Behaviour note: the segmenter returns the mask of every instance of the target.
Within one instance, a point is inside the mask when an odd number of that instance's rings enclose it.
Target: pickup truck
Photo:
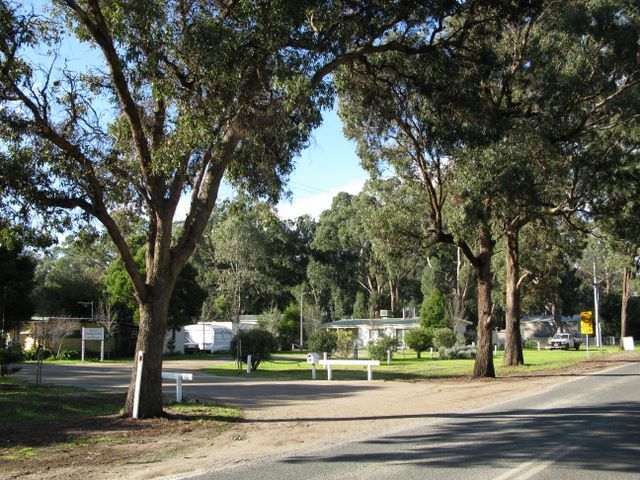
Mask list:
[[[581,344],[581,341],[575,338],[572,334],[568,333],[557,333],[549,342],[549,349],[563,349],[567,350],[571,348],[575,348],[575,350],[578,350]]]

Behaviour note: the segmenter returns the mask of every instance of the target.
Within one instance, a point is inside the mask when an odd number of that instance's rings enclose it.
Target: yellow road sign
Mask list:
[[[580,314],[581,318],[580,327],[581,334],[594,334],[593,317],[593,311],[585,311]]]

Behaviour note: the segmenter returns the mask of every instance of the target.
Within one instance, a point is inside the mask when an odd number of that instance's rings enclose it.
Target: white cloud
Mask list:
[[[303,197],[296,196],[292,201],[281,201],[277,206],[278,216],[282,219],[294,219],[300,216],[307,214],[317,219],[322,212],[330,208],[333,199],[339,192],[346,192],[355,195],[361,191],[365,183],[365,178],[352,181],[342,186],[334,188],[330,191],[308,195]]]

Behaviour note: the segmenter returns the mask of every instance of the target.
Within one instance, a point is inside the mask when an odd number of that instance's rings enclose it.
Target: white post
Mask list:
[[[372,366],[370,363],[368,366],[368,381],[372,381]]]
[[[312,380],[316,380],[317,378],[316,366],[314,362],[312,365]]]
[[[390,365],[391,363],[391,350],[387,350],[387,364]]]
[[[327,352],[323,352],[323,359],[325,362],[328,358],[328,356]],[[326,366],[325,367],[326,369]],[[330,367],[329,368],[330,370]]]
[[[494,355],[497,355],[498,348],[497,344],[495,345],[494,346]]]
[[[178,375],[176,379],[176,402],[181,404],[182,400],[182,376]]]
[[[85,327],[82,327],[82,331],[81,338],[82,336],[81,345],[81,361],[84,361],[85,357]]]
[[[142,372],[144,357],[144,351],[139,351],[138,356],[136,375],[136,381],[134,395],[134,403],[133,407],[132,418],[136,419],[138,418],[139,408],[140,393],[142,380]]]
[[[247,374],[250,374],[251,372],[251,363],[252,359],[251,355],[247,355],[247,370],[246,368]]]
[[[329,364],[325,367],[327,367],[327,380],[332,380],[332,368],[331,364]]]
[[[596,261],[594,255],[593,262],[593,278],[594,300],[594,305],[595,327],[595,338],[597,347],[602,347],[600,332],[599,317],[599,299],[597,282],[596,269]]]
[[[103,362],[104,360],[104,332],[103,334],[103,338],[101,341],[100,358],[100,362]]]
[[[540,351],[541,349],[541,345],[540,341],[537,341],[537,350]]]
[[[434,351],[433,347],[430,347],[430,359],[433,359],[434,357]]]

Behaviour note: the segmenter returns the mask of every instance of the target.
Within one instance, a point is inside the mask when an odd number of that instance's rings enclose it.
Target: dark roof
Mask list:
[[[381,328],[395,326],[416,327],[419,323],[419,318],[381,318],[377,319],[345,319],[327,323],[322,325],[323,328],[349,328],[366,327]]]

